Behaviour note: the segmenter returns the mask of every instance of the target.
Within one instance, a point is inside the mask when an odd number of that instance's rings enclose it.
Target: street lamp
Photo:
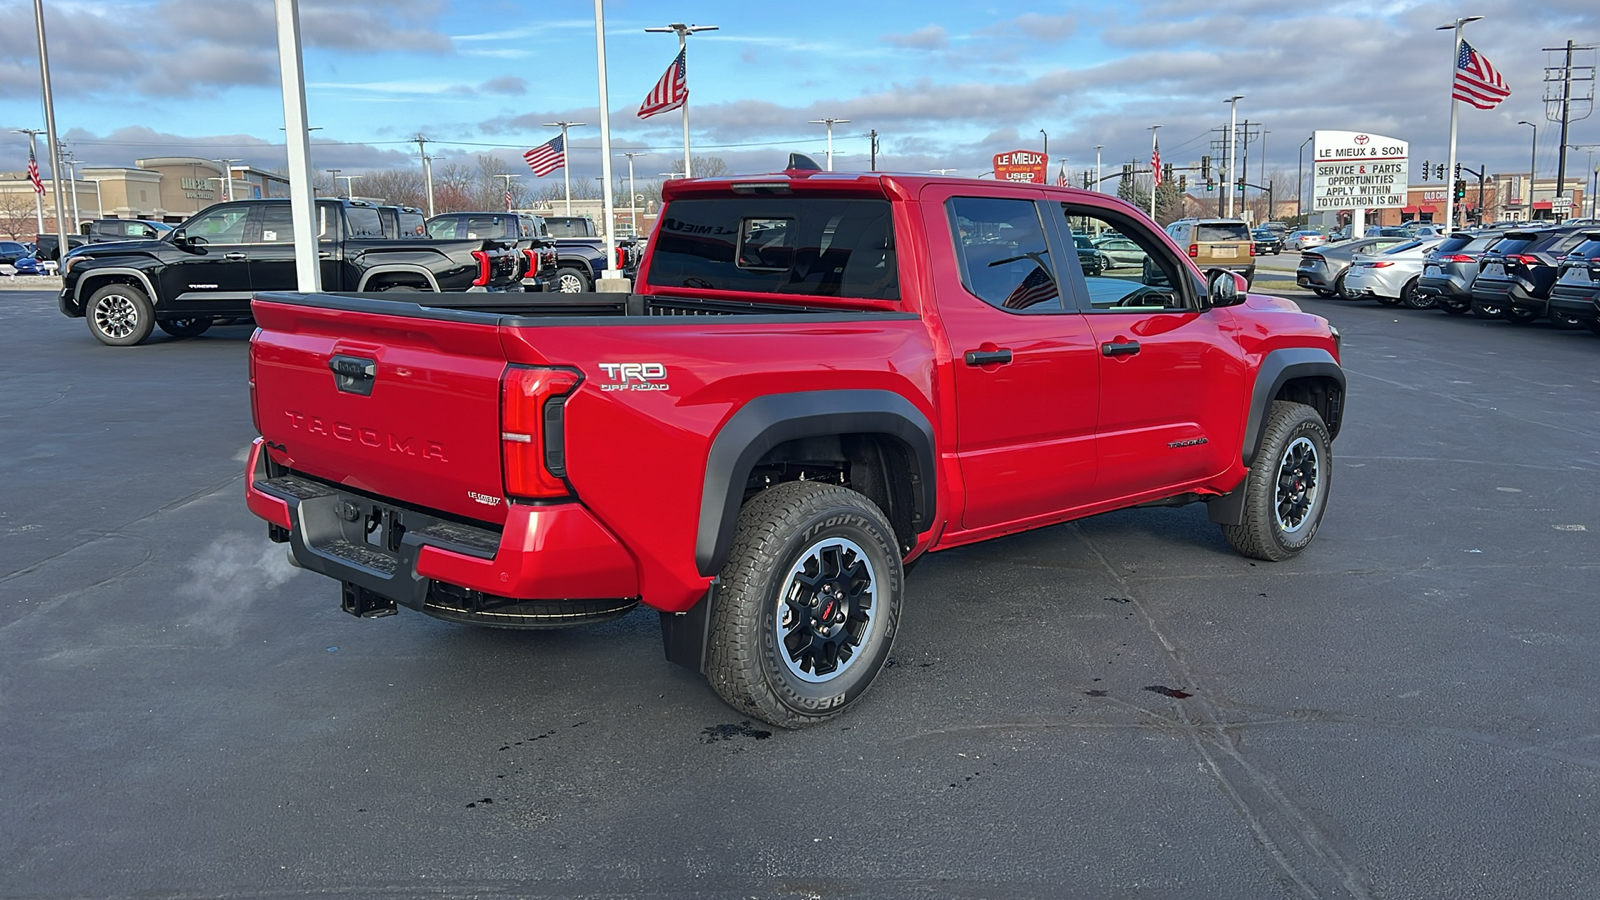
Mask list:
[[[685,57],[685,67],[687,66],[686,55],[686,40],[688,35],[704,31],[719,30],[719,26],[676,23],[672,23],[666,26],[651,27],[644,29],[647,33],[675,33],[680,39],[680,54]],[[684,178],[692,178],[691,163],[689,117],[689,103],[686,95],[681,106],[684,150]]]
[[[1048,134],[1044,129],[1040,129],[1039,132],[1043,137],[1043,153],[1048,163]]]
[[[1534,186],[1536,175],[1537,125],[1522,119],[1516,124],[1527,125],[1532,129],[1532,146],[1530,166],[1530,175],[1526,195],[1526,203],[1527,221],[1531,222],[1534,218],[1533,209]]]
[[[1234,214],[1234,192],[1233,188],[1237,138],[1237,102],[1244,95],[1235,95],[1223,101],[1230,103],[1230,128],[1228,137],[1227,170],[1226,190],[1227,194],[1227,216],[1231,218]]]
[[[1439,26],[1435,30],[1453,31],[1453,41],[1450,62],[1450,83],[1454,85],[1462,43],[1462,29],[1464,25],[1482,19],[1482,16],[1469,16],[1454,19],[1452,23]],[[1456,161],[1458,122],[1458,102],[1452,93],[1449,140],[1448,144],[1447,173],[1454,174]],[[1444,221],[1447,227],[1454,227],[1454,193],[1453,188],[1446,192],[1446,205]],[[1529,210],[1531,218],[1531,200]]]
[[[628,159],[628,178],[630,201],[630,226],[636,238],[638,233],[637,210],[637,194],[635,185],[634,158],[647,154],[637,151],[625,151],[621,154]]]
[[[943,175],[958,171],[956,168],[936,168],[936,169],[927,170],[933,174]]]
[[[570,147],[567,137],[569,127],[584,127],[586,123],[561,121],[552,123],[544,123],[544,127],[560,127],[562,134],[562,151],[564,155],[570,156]],[[562,167],[564,175],[566,213],[567,217],[572,215],[571,198],[570,167],[564,158]]]
[[[217,160],[223,167],[223,173],[227,178],[227,184],[226,199],[232,201],[235,199],[231,169],[232,164],[236,162],[242,162],[242,159],[235,159],[226,158]]]
[[[360,174],[352,175],[336,176],[336,183],[339,178],[343,178],[346,182],[346,189],[345,193],[347,197],[354,198],[353,185],[353,181],[358,178],[366,176]]]
[[[1297,208],[1297,219],[1301,219],[1300,227],[1305,227],[1303,207],[1303,152],[1305,145],[1314,141],[1314,134],[1307,137],[1299,147],[1298,155],[1296,196]]]
[[[824,124],[827,129],[827,171],[833,171],[833,146],[832,133],[834,124],[843,124],[848,123],[852,120],[841,118],[824,118],[817,120],[809,120],[809,124]]]

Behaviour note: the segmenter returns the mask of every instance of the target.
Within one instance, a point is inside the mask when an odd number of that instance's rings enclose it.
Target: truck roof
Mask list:
[[[690,196],[718,193],[777,194],[799,191],[819,191],[872,194],[878,196],[915,197],[925,185],[936,183],[953,183],[979,185],[989,188],[1002,185],[1040,189],[1064,197],[1094,197],[1103,201],[1112,195],[1075,188],[1043,184],[1000,181],[925,173],[816,171],[803,169],[792,169],[776,173],[668,180],[661,186],[664,201]]]

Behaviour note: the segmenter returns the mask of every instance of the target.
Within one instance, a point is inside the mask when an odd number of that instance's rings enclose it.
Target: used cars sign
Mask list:
[[[1409,182],[1409,142],[1385,136],[1362,132],[1318,130],[1314,134],[1314,209],[1318,211],[1387,208],[1404,208],[1407,204],[1407,186]]]
[[[993,167],[996,180],[1042,184],[1046,183],[1046,173],[1048,166],[1048,158],[1045,154],[1027,150],[1017,150],[998,154],[993,157]]]

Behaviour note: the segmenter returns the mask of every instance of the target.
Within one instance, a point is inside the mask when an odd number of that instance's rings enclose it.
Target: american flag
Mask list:
[[[686,82],[686,48],[680,53],[652,89],[637,113],[639,118],[647,118],[656,114],[680,108],[687,101],[688,93]]]
[[[1151,161],[1153,174],[1154,186],[1158,189],[1162,183],[1162,172],[1161,161],[1158,142],[1153,137],[1153,148]]]
[[[40,173],[34,153],[30,146],[28,166],[28,173],[34,189],[37,194],[42,195],[45,193]]]
[[[1043,266],[1036,265],[1033,269],[1002,303],[1002,307],[1008,309],[1025,309],[1035,305],[1053,300],[1058,296],[1058,291],[1054,280]]]
[[[1055,182],[1057,186],[1069,186],[1069,180],[1066,174],[1064,164],[1063,162],[1058,171],[1058,177]]]
[[[523,157],[536,176],[543,177],[565,165],[565,157],[564,136],[557,136],[550,141],[524,153]]]
[[[1491,109],[1508,97],[1511,91],[1498,72],[1485,57],[1473,49],[1466,41],[1461,40],[1453,82],[1453,99],[1467,102],[1478,109]]]

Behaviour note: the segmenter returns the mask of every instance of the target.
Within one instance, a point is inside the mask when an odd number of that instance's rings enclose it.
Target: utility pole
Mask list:
[[[419,157],[422,164],[425,182],[428,215],[431,219],[435,214],[435,210],[433,184],[431,174],[431,158],[426,153],[425,145],[429,142],[424,135],[418,133],[412,140],[419,145]]]
[[[630,226],[636,239],[638,235],[637,206],[638,198],[634,178],[634,158],[638,156],[647,155],[640,151],[630,151],[622,153],[628,159],[628,172],[630,220]]]
[[[1545,68],[1547,119],[1560,122],[1557,177],[1554,196],[1558,199],[1564,195],[1566,158],[1569,123],[1573,101],[1588,102],[1589,106],[1578,119],[1586,118],[1592,112],[1593,84],[1595,77],[1595,66],[1578,66],[1576,73],[1573,63],[1573,54],[1575,50],[1593,51],[1597,45],[1577,45],[1570,38],[1563,48],[1542,48],[1547,52],[1564,52],[1564,65]],[[1573,97],[1573,81],[1588,82],[1587,96]],[[1559,117],[1552,114],[1559,105]]]
[[[30,153],[30,159],[34,159],[37,166],[37,143],[36,139],[38,134],[44,133],[43,129],[16,129],[12,133],[28,134]],[[44,233],[43,200],[43,193],[35,190],[36,208],[36,233],[40,234]]]
[[[71,187],[71,204],[73,216],[73,229],[75,233],[78,229],[81,221],[77,193],[76,160],[70,150],[63,148],[63,162],[67,166],[69,174],[69,183]]]
[[[879,136],[875,129],[871,129],[868,134],[870,147],[869,152],[869,171],[876,171],[876,158],[879,147]]]
[[[57,253],[57,262],[63,261],[70,248],[64,222],[65,214],[60,174],[61,170],[57,132],[55,123],[42,0],[34,0],[37,36],[41,70],[41,78],[46,121],[46,133],[50,152],[53,196],[56,208],[56,222],[59,241]]]
[[[586,123],[561,121],[552,123],[544,123],[544,127],[560,127],[562,134],[562,151],[564,155],[562,166],[564,176],[565,204],[566,216],[572,216],[571,197],[570,166],[570,143],[568,139],[568,130],[572,127],[584,127]]]
[[[331,168],[326,170],[332,177],[335,197],[338,195],[338,185],[339,173],[344,170],[337,168]]]
[[[810,124],[825,124],[827,131],[827,161],[826,170],[833,171],[833,144],[832,131],[835,124],[848,123],[852,120],[847,119],[830,117],[817,120],[808,120]]]
[[[1230,219],[1234,215],[1233,186],[1237,147],[1237,102],[1244,95],[1234,95],[1226,100],[1230,105],[1230,125],[1228,143],[1227,168],[1227,215]]]

